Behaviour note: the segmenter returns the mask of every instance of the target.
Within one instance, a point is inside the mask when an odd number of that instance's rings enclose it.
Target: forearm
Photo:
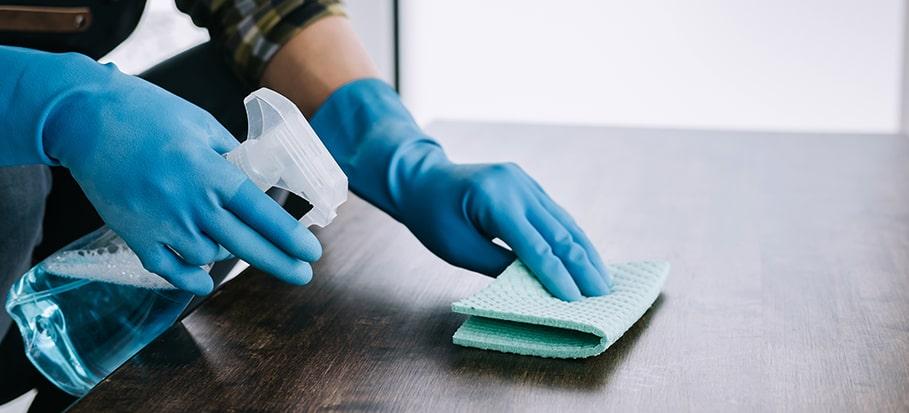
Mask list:
[[[319,20],[306,28],[281,48],[266,68],[262,84],[287,96],[301,108],[326,146],[348,177],[351,190],[399,220],[403,220],[400,208],[403,189],[413,186],[410,181],[420,175],[421,160],[432,154],[435,158],[444,158],[444,154],[436,142],[422,132],[391,87],[377,78],[379,73],[345,17],[328,17]]]
[[[261,84],[278,92],[292,100],[306,116],[310,117],[333,92],[343,85],[357,79],[379,77],[378,70],[354,32],[347,18],[339,16],[330,16],[318,20],[306,27],[278,51],[266,67],[261,80]]]

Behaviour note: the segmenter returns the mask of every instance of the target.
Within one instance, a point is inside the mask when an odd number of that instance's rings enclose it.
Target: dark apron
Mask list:
[[[53,52],[79,52],[96,60],[107,54],[126,39],[133,31],[138,23],[145,6],[146,0],[0,0],[0,45],[18,46]]]

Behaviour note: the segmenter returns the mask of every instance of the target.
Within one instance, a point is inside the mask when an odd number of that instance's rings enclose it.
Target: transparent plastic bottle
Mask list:
[[[17,325],[23,338],[27,357],[49,380],[68,393],[80,397],[174,323],[193,298],[192,294],[177,289],[162,278],[144,269],[135,253],[110,228],[102,227],[58,251],[32,268],[12,286],[5,307]],[[347,179],[295,105],[279,94],[263,88],[250,95],[245,101],[249,123],[248,140],[227,155],[227,159],[239,167],[263,190],[276,185],[306,199],[313,207],[300,221],[306,225],[326,226],[336,215],[336,209],[347,198]]]

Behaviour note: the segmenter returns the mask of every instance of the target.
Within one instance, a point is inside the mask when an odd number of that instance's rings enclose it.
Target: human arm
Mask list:
[[[529,267],[552,294],[567,301],[609,292],[611,280],[596,250],[583,232],[565,211],[553,201],[532,178],[514,164],[457,164],[450,161],[439,144],[418,127],[391,88],[376,78],[377,72],[345,19],[340,17],[327,17],[317,21],[301,31],[281,48],[265,68],[261,83],[289,97],[306,113],[312,113],[312,124],[347,175],[353,191],[406,225],[426,247],[451,264],[490,275],[498,274],[517,256]],[[503,240],[512,250],[505,249],[492,242],[495,237]]]

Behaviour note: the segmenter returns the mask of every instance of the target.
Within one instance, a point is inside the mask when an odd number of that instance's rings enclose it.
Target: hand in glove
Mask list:
[[[322,248],[312,233],[260,190],[222,156],[238,143],[209,113],[145,81],[119,72],[113,65],[101,65],[79,54],[53,54],[11,47],[0,47],[0,62],[5,74],[0,81],[0,121],[9,150],[0,156],[0,165],[39,163],[67,166],[105,222],[133,249],[147,269],[158,274],[177,287],[200,295],[212,291],[212,279],[199,266],[221,259],[220,246],[247,262],[288,282],[300,284],[308,282],[313,274],[309,263],[320,257]]]
[[[517,257],[529,267],[551,294],[568,301],[607,294],[612,282],[597,252],[584,233],[564,210],[554,202],[532,178],[514,164],[457,164],[450,161],[436,142],[422,132],[405,109],[393,89],[379,80],[365,79],[349,83],[335,91],[313,116],[312,125],[348,176],[352,190],[406,225],[428,249],[451,264],[490,275],[498,274]],[[512,250],[505,249],[491,242],[495,237],[504,241]]]

